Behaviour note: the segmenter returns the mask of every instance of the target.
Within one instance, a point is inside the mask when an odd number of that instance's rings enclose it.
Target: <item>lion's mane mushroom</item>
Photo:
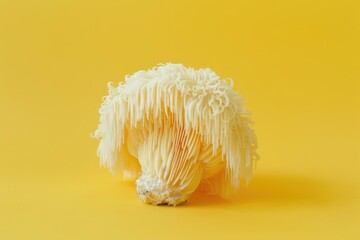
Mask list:
[[[230,79],[223,80],[210,69],[195,69],[178,64],[170,64],[160,65],[148,71],[139,71],[132,75],[125,78],[125,83],[121,83],[116,87],[109,83],[109,95],[105,97],[100,110],[100,123],[93,136],[100,139],[98,150],[101,165],[110,169],[114,173],[121,171],[126,178],[136,178],[137,194],[142,201],[156,205],[162,204],[177,205],[186,201],[191,193],[198,189],[204,190],[210,194],[218,194],[226,198],[235,192],[239,187],[242,176],[249,182],[251,176],[254,163],[257,159],[256,148],[256,137],[251,127],[252,123],[247,112],[243,106],[243,101],[240,95],[233,90],[233,85]]]

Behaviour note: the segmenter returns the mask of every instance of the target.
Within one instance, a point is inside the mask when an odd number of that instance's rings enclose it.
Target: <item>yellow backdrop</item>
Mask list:
[[[360,239],[360,191],[359,76],[359,14],[360,10],[358,1],[277,0],[273,1],[198,1],[194,0],[178,1],[112,1],[108,0],[98,1],[40,1],[0,0],[0,239],[246,239],[314,239]],[[107,94],[107,81],[119,82],[128,74],[166,62],[182,63],[196,68],[209,67],[223,77],[234,78],[236,88],[248,101],[247,107],[252,112],[259,143],[260,158],[250,188],[241,190],[240,195],[227,202],[215,197],[195,195],[185,207],[155,207],[138,202],[133,183],[123,182],[100,167],[96,152],[98,142],[88,135],[97,128],[101,97]]]

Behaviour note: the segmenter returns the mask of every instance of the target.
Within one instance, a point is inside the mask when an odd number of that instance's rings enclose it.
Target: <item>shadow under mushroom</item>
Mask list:
[[[225,200],[217,196],[210,196],[200,192],[193,194],[189,201],[190,202],[189,206],[225,205],[233,206],[234,205],[259,204],[270,204],[274,206],[305,205],[315,205],[329,203],[331,202],[335,193],[333,191],[327,184],[318,180],[300,176],[279,175],[271,174],[264,174],[260,175],[255,175],[254,178],[247,188],[244,183],[238,194],[231,199]]]

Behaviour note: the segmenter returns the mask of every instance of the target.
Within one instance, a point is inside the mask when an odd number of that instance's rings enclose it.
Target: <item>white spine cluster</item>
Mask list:
[[[257,159],[256,148],[256,139],[248,112],[244,109],[242,97],[233,90],[232,80],[223,80],[209,69],[201,69],[197,70],[178,64],[164,64],[147,71],[140,71],[130,76],[126,76],[125,83],[121,83],[116,87],[109,83],[109,95],[104,99],[100,112],[100,124],[95,132],[94,136],[100,139],[98,151],[101,161],[101,165],[107,167],[112,171],[120,170],[128,177],[137,177],[141,171],[143,176],[136,183],[147,182],[146,187],[151,185],[150,189],[158,189],[158,184],[148,184],[149,177],[153,177],[169,186],[168,190],[175,192],[180,189],[180,194],[188,196],[200,185],[212,193],[226,197],[238,189],[241,176],[250,181],[254,161]],[[188,189],[184,188],[184,169],[188,169],[187,174],[194,174]],[[150,201],[163,204],[164,200]],[[138,186],[138,193],[144,190]]]

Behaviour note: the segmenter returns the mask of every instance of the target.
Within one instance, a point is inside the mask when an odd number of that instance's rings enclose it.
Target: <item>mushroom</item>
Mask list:
[[[181,64],[173,64],[169,63],[159,65],[150,70],[137,72],[130,76],[125,76],[125,83],[121,83],[116,87],[109,83],[109,95],[104,98],[100,111],[100,123],[94,134],[100,141],[97,153],[100,157],[100,165],[108,168],[113,173],[121,172],[125,178],[136,179],[136,189],[138,196],[143,202],[158,205],[166,204],[175,206],[186,201],[193,192],[198,190],[228,198],[239,189],[241,178],[245,178],[247,183],[251,180],[253,166],[258,158],[256,151],[256,137],[252,128],[252,122],[249,117],[249,112],[244,109],[242,97],[233,88],[233,83],[231,79],[223,80],[209,68],[196,70]]]

